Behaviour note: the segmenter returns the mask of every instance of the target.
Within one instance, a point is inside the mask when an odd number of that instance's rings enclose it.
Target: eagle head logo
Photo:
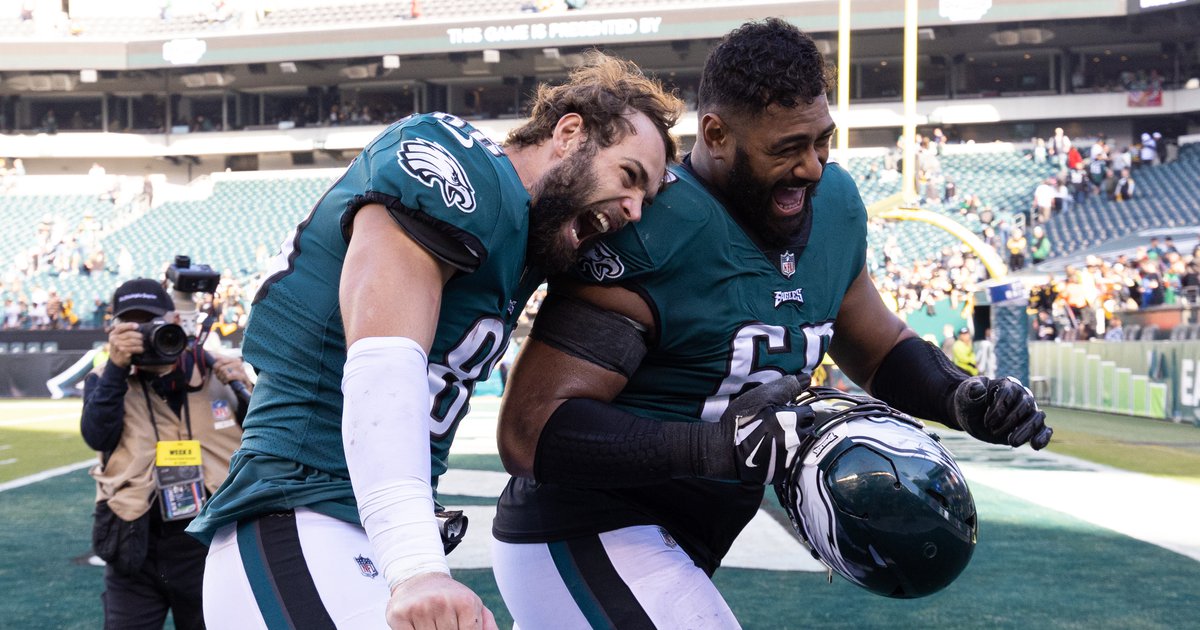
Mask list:
[[[579,264],[583,272],[597,281],[619,278],[626,271],[619,256],[603,243],[598,243],[593,247],[582,253]]]
[[[398,163],[405,171],[430,188],[439,186],[445,203],[449,207],[457,206],[465,213],[473,212],[476,206],[474,191],[460,162],[440,145],[419,138],[405,141],[397,153]]]

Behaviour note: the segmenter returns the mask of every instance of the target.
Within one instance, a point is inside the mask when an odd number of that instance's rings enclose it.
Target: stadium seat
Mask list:
[[[90,275],[58,274],[54,270],[40,269],[25,281],[25,286],[59,290],[60,294],[74,299],[77,314],[86,322],[92,315],[93,297],[108,296],[116,284],[127,278],[116,275],[119,252],[124,248],[134,253],[133,276],[158,277],[177,254],[188,254],[194,263],[205,263],[244,282],[259,272],[254,252],[262,244],[272,255],[286,234],[301,220],[330,182],[327,175],[290,176],[214,184],[212,197],[202,200],[165,202],[129,224],[102,237],[101,244],[106,253],[108,271]],[[102,223],[109,223],[116,212],[112,203],[84,195],[71,196],[57,195],[21,196],[0,196],[0,259],[11,261],[34,243],[42,218],[52,219],[67,234],[89,214]],[[46,214],[45,208],[55,208],[52,214]]]

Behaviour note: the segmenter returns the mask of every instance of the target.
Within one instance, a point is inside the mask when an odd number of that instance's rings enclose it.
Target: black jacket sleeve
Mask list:
[[[124,420],[124,399],[128,389],[129,368],[121,368],[110,362],[105,365],[101,374],[92,373],[85,378],[83,396],[84,400],[81,423],[81,432],[86,443],[95,450],[101,452],[111,452],[118,444],[123,430]]]

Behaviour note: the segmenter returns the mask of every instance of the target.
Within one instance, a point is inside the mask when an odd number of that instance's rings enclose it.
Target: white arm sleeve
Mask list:
[[[429,418],[430,410],[427,358],[422,348],[411,339],[400,337],[372,337],[358,340],[348,349],[342,384],[344,398],[342,433],[345,456],[362,523],[376,555],[376,561],[391,587],[418,574],[432,572],[449,574],[439,530],[436,523],[430,479],[431,473]]]

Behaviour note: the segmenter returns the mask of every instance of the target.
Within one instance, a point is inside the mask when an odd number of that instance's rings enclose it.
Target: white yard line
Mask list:
[[[1154,544],[1200,561],[1200,537],[1194,525],[1200,522],[1200,486],[1124,471],[1057,454],[985,445],[954,432],[942,432],[943,440],[957,457],[968,480],[1119,533]],[[824,571],[784,526],[761,510],[736,542],[724,561],[723,566],[773,570]],[[471,534],[449,558],[452,568],[482,568],[490,566],[490,525],[495,512],[494,506],[466,506],[464,510],[472,520]],[[439,482],[439,494],[497,499],[507,480],[506,473],[452,468]],[[495,455],[495,407],[479,404],[461,426],[452,452]],[[92,466],[96,460],[87,460],[0,484],[0,493]]]
[[[1037,470],[1000,468],[967,464],[962,467],[969,481],[980,483],[1043,507],[1062,512],[1085,521],[1164,548],[1200,561],[1200,486],[1118,470]]]
[[[0,420],[0,427],[28,426],[48,423],[53,422],[59,422],[63,420],[74,420],[78,422],[80,419],[80,413],[76,412],[67,414],[59,414],[44,416],[35,419],[25,418]]]
[[[67,465],[44,471],[8,482],[0,483],[0,492],[18,488],[82,469],[90,467],[96,463],[96,459],[89,459],[89,460]]]
[[[982,484],[1037,505],[1070,515],[1084,521],[1164,548],[1200,561],[1200,534],[1195,526],[1200,520],[1200,486],[1170,479],[1122,470],[1051,452],[1035,452],[1026,447],[1016,449],[979,443],[958,433],[942,432],[943,441],[956,456],[969,482]]]

